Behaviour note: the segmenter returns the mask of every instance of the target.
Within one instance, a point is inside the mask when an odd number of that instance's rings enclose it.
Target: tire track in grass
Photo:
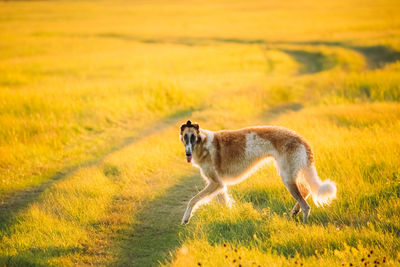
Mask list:
[[[136,214],[136,222],[131,229],[129,228],[123,233],[124,237],[119,244],[119,249],[117,260],[110,265],[115,266],[154,266],[159,262],[163,262],[170,259],[170,252],[174,251],[179,245],[180,234],[184,231],[184,227],[180,225],[182,215],[191,196],[197,193],[196,187],[202,187],[203,183],[198,174],[193,174],[179,178],[179,183],[169,188],[161,195],[155,199],[141,207]]]
[[[318,51],[313,52],[297,49],[290,50],[286,49],[280,49],[278,45],[303,45],[336,47],[358,53],[364,57],[367,64],[367,69],[371,70],[382,69],[387,64],[393,63],[400,59],[400,52],[388,46],[382,45],[367,46],[355,45],[340,41],[295,41],[291,42],[271,41],[260,39],[221,38],[221,37],[208,38],[194,37],[172,37],[164,38],[142,39],[135,36],[126,35],[114,33],[101,33],[95,36],[101,38],[122,39],[122,40],[138,42],[148,44],[177,44],[189,46],[208,45],[215,43],[228,43],[242,45],[254,45],[263,46],[267,45],[278,46],[277,49],[287,53],[302,65],[299,74],[311,74],[330,69],[334,67],[338,63],[334,59]]]
[[[109,32],[104,32],[92,36],[99,38],[116,39],[137,42],[147,44],[177,44],[189,46],[203,46],[215,43],[228,43],[242,45],[257,45],[261,46],[270,45],[274,46],[278,45],[278,49],[288,53],[301,63],[303,63],[304,66],[300,74],[310,73],[314,73],[332,68],[335,64],[323,54],[318,52],[312,52],[296,49],[293,50],[279,49],[279,45],[298,45],[325,46],[336,47],[353,51],[362,54],[366,61],[368,70],[382,69],[387,64],[393,63],[400,59],[400,52],[388,46],[382,45],[367,46],[355,45],[341,41],[294,41],[290,42],[280,41],[271,41],[263,39],[250,39],[214,37],[209,38],[197,37],[172,37],[145,39],[132,35]],[[78,35],[74,36],[68,35],[70,37],[89,37],[84,35]],[[57,35],[63,35],[58,33]]]
[[[303,50],[295,50],[283,49],[282,51],[288,54],[301,64],[301,67],[298,74],[312,74],[333,68],[335,65],[334,61],[322,53],[320,52],[311,52]]]
[[[304,42],[289,42],[290,44],[319,46],[321,45],[333,47],[339,47],[345,49],[352,50],[361,54],[365,59],[367,63],[367,69],[372,70],[380,69],[384,68],[386,64],[394,63],[400,59],[400,51],[396,50],[389,46],[381,45],[364,46],[358,45],[354,45],[344,42],[337,42],[329,41],[331,42],[323,41],[306,41]]]
[[[54,37],[59,36],[73,38],[83,38],[94,37],[104,39],[112,39],[149,44],[176,44],[188,46],[205,46],[217,43],[222,43],[244,45],[254,45],[263,46],[267,45],[278,46],[278,49],[288,53],[301,63],[305,64],[300,74],[309,73],[313,73],[332,68],[335,65],[321,53],[317,52],[312,52],[296,49],[293,50],[279,49],[279,45],[296,45],[323,46],[336,47],[353,51],[362,54],[366,61],[368,70],[382,69],[387,64],[393,63],[400,59],[400,52],[388,46],[382,45],[365,46],[357,45],[353,45],[347,42],[341,41],[271,41],[264,39],[257,39],[213,37],[185,37],[185,36],[157,38],[141,38],[135,35],[125,34],[114,32],[102,32],[94,35],[82,34],[65,34],[52,32],[50,35]],[[33,34],[34,36],[42,33],[38,32]]]

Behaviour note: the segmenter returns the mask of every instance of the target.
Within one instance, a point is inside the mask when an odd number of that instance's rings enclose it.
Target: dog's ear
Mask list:
[[[197,136],[197,143],[201,143],[202,139],[201,134],[199,128],[199,124],[195,123],[193,124],[192,125],[195,130],[196,130]]]
[[[181,132],[182,133],[186,126],[187,128],[187,125],[186,124],[182,124],[180,128]]]

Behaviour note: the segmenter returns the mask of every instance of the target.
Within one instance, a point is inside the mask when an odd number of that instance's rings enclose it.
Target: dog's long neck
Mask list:
[[[209,154],[209,147],[213,141],[214,133],[211,131],[203,129],[200,129],[200,136],[201,140],[194,146],[193,155],[193,159],[195,164],[198,164],[206,158]]]

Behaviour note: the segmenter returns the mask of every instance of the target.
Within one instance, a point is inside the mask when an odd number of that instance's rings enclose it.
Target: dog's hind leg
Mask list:
[[[291,181],[284,181],[284,183],[286,187],[291,194],[297,201],[301,210],[302,210],[303,216],[303,223],[306,223],[311,209],[309,205],[303,197],[300,192],[296,183],[297,182]]]
[[[210,182],[205,188],[192,198],[189,202],[186,210],[182,219],[182,225],[186,224],[188,223],[193,209],[196,205],[197,204],[202,201],[207,200],[214,196],[221,190],[224,188],[222,184],[212,181],[210,181]]]
[[[279,169],[280,175],[283,181],[283,182],[288,190],[295,199],[299,205],[299,207],[302,211],[303,215],[303,223],[306,223],[311,209],[309,205],[304,198],[301,193],[296,182],[296,181],[298,177],[297,176],[299,173],[298,168],[295,168],[293,165],[285,164],[281,161],[279,165]],[[298,207],[294,206],[294,211],[296,211]]]
[[[300,206],[298,202],[297,202],[293,208],[290,213],[290,217],[293,217],[298,214],[300,210]]]
[[[306,200],[310,194],[310,189],[305,185],[301,183],[298,183],[298,188],[303,198]],[[290,213],[290,216],[293,217],[298,214],[300,210],[300,206],[299,202],[297,202]]]

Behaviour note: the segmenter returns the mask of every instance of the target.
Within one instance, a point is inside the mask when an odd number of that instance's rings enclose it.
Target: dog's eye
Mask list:
[[[195,136],[193,135],[192,134],[190,139],[192,144],[193,142],[194,144],[195,138]]]
[[[186,133],[184,136],[184,140],[187,144],[188,140],[188,137]]]

